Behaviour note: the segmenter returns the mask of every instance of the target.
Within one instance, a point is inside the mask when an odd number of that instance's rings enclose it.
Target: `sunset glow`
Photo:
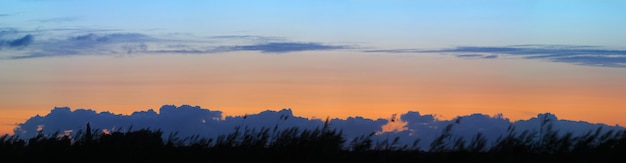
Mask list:
[[[501,113],[512,120],[526,119],[544,112],[551,112],[567,119],[613,124],[623,124],[621,107],[625,106],[626,88],[621,81],[626,81],[625,70],[613,68],[596,68],[537,61],[497,60],[470,60],[432,54],[424,54],[416,56],[367,54],[358,55],[348,52],[306,52],[288,56],[253,53],[221,54],[210,56],[140,56],[125,58],[94,57],[57,58],[42,60],[21,60],[17,65],[11,65],[12,71],[23,72],[11,76],[4,82],[12,86],[3,88],[3,99],[13,99],[3,102],[6,108],[19,105],[21,109],[8,109],[5,124],[25,119],[35,114],[47,114],[46,110],[56,106],[69,106],[75,108],[87,108],[121,114],[128,114],[138,110],[157,109],[163,104],[191,104],[222,111],[227,115],[241,115],[268,110],[279,110],[283,108],[293,108],[296,115],[313,118],[361,116],[369,118],[388,118],[393,114],[411,110],[440,115],[442,119],[450,119],[456,116],[480,113],[492,115]],[[8,132],[13,128],[6,124],[3,131]],[[522,66],[532,63],[532,67]],[[27,66],[34,64],[41,67]],[[37,82],[23,82],[29,80]]]
[[[389,119],[393,114],[417,111],[446,119],[477,113],[492,115],[501,114],[513,121],[530,118],[549,111],[563,119],[626,126],[626,52],[621,44],[626,41],[626,12],[615,6],[624,6],[624,2],[593,3],[582,1],[554,3],[517,1],[508,3],[484,1],[468,4],[463,1],[444,2],[382,1],[299,2],[271,1],[265,2],[202,2],[174,5],[164,1],[134,1],[119,7],[116,2],[6,1],[0,4],[0,134],[11,134],[16,125],[35,115],[45,115],[56,106],[67,106],[75,109],[82,108],[125,115],[139,110],[156,109],[165,104],[200,106],[232,116],[291,108],[295,115],[316,119],[356,117]],[[567,3],[568,8],[560,7],[559,3]],[[106,9],[115,9],[113,14]]]

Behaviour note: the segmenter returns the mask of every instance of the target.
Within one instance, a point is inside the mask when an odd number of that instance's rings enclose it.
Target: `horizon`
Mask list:
[[[469,140],[478,134],[483,134],[488,147],[494,144],[500,137],[510,133],[552,131],[559,136],[570,134],[577,137],[592,133],[609,134],[622,132],[626,129],[620,125],[611,126],[604,124],[594,124],[589,122],[560,119],[555,115],[550,113],[543,113],[528,119],[512,121],[501,114],[494,115],[476,114],[458,116],[449,120],[441,119],[436,115],[410,111],[394,114],[387,118],[371,119],[358,116],[343,118],[310,118],[299,116],[290,109],[284,109],[276,111],[267,110],[256,113],[235,116],[225,115],[220,111],[203,108],[199,106],[183,105],[164,105],[157,110],[152,109],[139,111],[126,115],[109,112],[98,112],[88,109],[72,109],[68,107],[56,107],[47,114],[34,116],[22,123],[13,131],[18,138],[25,139],[37,136],[57,137],[62,136],[79,137],[84,131],[86,124],[90,124],[94,134],[109,134],[113,132],[148,130],[163,132],[163,140],[176,139],[184,139],[196,137],[206,139],[213,139],[235,131],[242,128],[253,131],[274,128],[274,131],[295,128],[312,130],[323,126],[333,130],[339,131],[340,135],[349,141],[360,137],[370,135],[375,141],[384,141],[394,136],[399,146],[409,145],[416,140],[430,142],[441,133],[447,132],[461,138]],[[416,147],[423,149],[428,149],[428,144],[421,144]]]
[[[363,117],[371,119],[388,119],[393,115],[412,111],[435,115],[443,120],[476,113],[491,116],[500,114],[512,121],[528,119],[543,113],[550,113],[567,120],[626,126],[626,47],[620,43],[626,42],[626,12],[619,7],[626,5],[623,1],[590,2],[584,1],[447,1],[394,1],[390,2],[368,1],[246,1],[210,2],[198,1],[183,3],[163,1],[33,1],[10,0],[0,2],[0,98],[0,134],[9,134],[19,124],[36,115],[44,115],[55,107],[84,108],[120,114],[131,114],[136,111],[159,108],[164,104],[201,106],[233,116],[259,113],[263,111],[291,108],[301,117],[332,118]]]
[[[222,114],[220,121],[225,118],[242,117],[267,112],[275,112],[288,111],[292,113],[294,117],[303,118],[310,120],[317,120],[334,119],[345,120],[351,118],[356,118],[358,117],[372,120],[381,119],[387,120],[398,119],[397,115],[409,112],[413,112],[420,113],[420,115],[432,115],[435,121],[450,121],[462,117],[474,115],[481,115],[493,118],[502,118],[511,122],[526,121],[542,115],[553,115],[559,118],[559,116],[550,112],[537,113],[536,115],[530,115],[530,117],[518,119],[512,119],[501,113],[490,114],[480,113],[478,112],[451,116],[447,116],[431,113],[420,112],[419,110],[407,110],[403,112],[391,112],[387,115],[375,116],[371,117],[358,115],[359,114],[331,117],[333,116],[311,116],[299,115],[297,111],[298,109],[291,108],[269,109],[260,110],[257,112],[253,112],[241,114],[229,114],[221,110],[202,107],[198,105],[182,104],[178,105],[174,104],[164,104],[157,108],[151,108],[135,110],[128,113],[118,113],[107,110],[100,110],[89,108],[75,108],[67,106],[55,106],[45,114],[37,114],[28,118],[32,118],[38,116],[45,116],[51,113],[55,109],[69,109],[70,113],[78,110],[83,111],[92,111],[97,114],[108,113],[118,116],[131,116],[136,113],[153,112],[157,114],[161,114],[160,108],[170,106],[178,108],[179,107],[188,107],[199,108],[203,110],[219,112]],[[608,124],[600,122],[592,122],[581,120],[577,120],[558,118],[561,120],[575,122],[582,122],[591,124],[604,125],[614,127],[624,127],[619,124]],[[398,123],[404,123],[404,120],[399,120]],[[23,123],[19,121],[16,125]]]

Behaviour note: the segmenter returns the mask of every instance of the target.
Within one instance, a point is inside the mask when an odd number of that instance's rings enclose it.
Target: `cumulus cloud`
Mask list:
[[[139,111],[126,115],[103,112],[98,113],[88,109],[77,109],[73,111],[66,107],[57,107],[45,116],[36,115],[22,123],[18,124],[13,133],[23,138],[33,137],[41,128],[43,133],[48,134],[56,132],[70,131],[74,133],[84,129],[86,124],[90,123],[93,128],[110,131],[123,131],[146,128],[163,130],[166,137],[174,133],[179,137],[183,138],[195,135],[211,138],[230,133],[238,126],[249,129],[259,129],[264,127],[270,129],[284,129],[292,127],[297,127],[303,129],[311,129],[323,126],[326,121],[321,119],[311,119],[293,115],[292,109],[284,109],[277,111],[268,110],[255,114],[232,116],[223,116],[221,111],[211,110],[196,106],[184,105],[180,106],[164,105],[157,112],[153,110]],[[441,134],[447,126],[452,125],[451,135],[469,140],[478,133],[483,134],[490,144],[507,131],[511,125],[519,131],[537,131],[541,128],[542,122],[548,120],[550,124],[562,134],[569,132],[579,135],[603,127],[604,131],[625,129],[618,126],[609,126],[602,124],[595,124],[557,119],[555,115],[546,113],[530,119],[513,122],[501,115],[492,116],[481,114],[475,114],[457,117],[451,120],[440,120],[431,114],[423,115],[413,110],[400,115],[400,119],[404,124],[404,130],[397,131],[383,132],[383,126],[393,122],[387,119],[371,119],[360,117],[350,117],[346,119],[329,119],[328,126],[342,131],[348,142],[357,137],[377,133],[372,138],[377,142],[398,138],[397,146],[410,145],[419,139],[421,143],[417,146],[423,149],[428,149],[428,144]]]
[[[462,46],[451,48],[434,50],[412,49],[397,49],[375,50],[369,50],[365,52],[401,53],[450,53],[462,58],[478,58],[489,59],[498,58],[498,55],[518,56],[527,59],[539,59],[557,62],[569,63],[574,64],[588,66],[613,67],[626,68],[626,50],[620,49],[612,49],[599,46],[558,45],[542,45],[531,44],[527,45],[495,46],[478,47],[472,46]]]
[[[346,119],[334,119],[330,120],[331,127],[342,130],[345,137],[352,138],[369,134],[383,131],[382,127],[388,123],[389,121],[385,119],[378,119],[374,120],[361,117],[349,117]]]

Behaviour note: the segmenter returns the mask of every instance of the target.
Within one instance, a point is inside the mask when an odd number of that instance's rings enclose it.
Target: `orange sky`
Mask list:
[[[12,133],[15,124],[37,114],[45,115],[55,106],[68,106],[74,109],[83,108],[127,114],[138,110],[157,109],[164,104],[189,104],[222,111],[227,115],[237,115],[284,108],[292,108],[297,116],[324,118],[328,116],[333,117],[362,116],[370,118],[388,118],[394,113],[404,113],[410,110],[435,114],[445,119],[475,113],[495,114],[500,113],[513,120],[526,119],[544,112],[551,112],[564,119],[626,125],[623,117],[626,113],[626,69],[583,66],[535,60],[509,58],[489,59],[461,59],[450,55],[432,54],[399,54],[313,51],[287,54],[264,54],[256,52],[236,52],[206,55],[168,55],[120,57],[103,56],[46,58],[22,60],[0,60],[0,124],[0,133]]]

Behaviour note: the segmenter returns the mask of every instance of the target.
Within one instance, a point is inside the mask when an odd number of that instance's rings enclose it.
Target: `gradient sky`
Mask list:
[[[392,114],[412,110],[440,115],[443,119],[474,113],[501,114],[514,120],[528,118],[544,112],[553,112],[561,118],[599,123],[626,125],[626,46],[626,14],[624,1],[592,1],[564,0],[542,1],[400,1],[353,1],[349,0],[283,1],[149,1],[7,0],[0,3],[0,133],[10,133],[15,124],[37,114],[47,114],[55,105],[125,113],[159,107],[164,104],[190,104],[223,111],[226,115],[238,115],[270,109],[293,108],[295,114],[307,117],[333,117],[362,116],[371,118],[388,117]]]

